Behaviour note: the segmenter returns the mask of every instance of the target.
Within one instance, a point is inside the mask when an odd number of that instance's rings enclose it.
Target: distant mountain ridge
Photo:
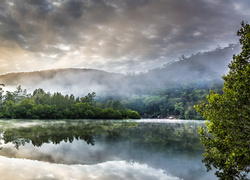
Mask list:
[[[197,81],[204,80],[220,79],[223,75],[227,74],[228,70],[228,65],[232,59],[233,54],[237,53],[241,50],[238,44],[230,44],[229,46],[222,48],[216,48],[215,50],[206,52],[201,52],[194,54],[189,57],[182,56],[179,60],[166,65],[162,68],[157,68],[150,71],[146,74],[147,78],[152,77],[156,79],[167,77],[172,78],[166,81],[179,82]]]
[[[125,95],[142,94],[156,88],[161,88],[174,83],[181,83],[198,82],[207,83],[215,81],[222,81],[221,76],[227,73],[227,67],[232,58],[233,54],[237,53],[240,49],[239,45],[230,45],[224,48],[218,48],[213,51],[204,52],[195,54],[189,57],[182,56],[179,60],[166,65],[163,67],[150,70],[146,73],[141,73],[137,75],[125,75],[117,73],[110,73],[105,71],[92,69],[76,69],[72,68],[64,69],[56,69],[41,71],[5,74],[0,76],[0,83],[6,84],[6,88],[11,87],[15,87],[19,85],[31,92],[35,89],[42,88],[46,91],[55,92],[61,92],[65,94],[72,94],[81,96],[91,92],[96,92],[97,95],[110,95],[114,96],[119,95]]]

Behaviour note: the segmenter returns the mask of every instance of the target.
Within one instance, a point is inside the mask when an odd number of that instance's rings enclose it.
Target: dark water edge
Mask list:
[[[217,179],[212,172],[206,172],[201,155],[205,151],[200,142],[198,132],[198,127],[204,126],[204,121],[190,120],[182,120],[148,119],[146,120],[41,120],[0,120],[0,125],[2,148],[0,152],[0,163],[7,180],[9,172],[18,179],[23,177],[31,179],[91,179],[179,179],[191,180],[199,179],[210,180]],[[26,172],[25,167],[30,167],[29,171],[40,172],[35,174]],[[61,171],[66,172],[65,176],[60,176]],[[42,167],[47,170],[42,170]]]

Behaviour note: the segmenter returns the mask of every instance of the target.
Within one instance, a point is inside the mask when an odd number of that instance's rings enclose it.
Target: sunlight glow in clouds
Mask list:
[[[110,0],[91,1],[85,0],[40,0],[34,1],[30,0],[26,1],[22,0],[2,0],[0,4],[0,59],[5,60],[0,69],[0,74],[19,71],[30,71],[46,69],[75,67],[76,68],[90,68],[106,70],[112,72],[139,72],[161,66],[166,63],[177,59],[183,54],[187,56],[194,54],[200,51],[206,51],[214,49],[218,46],[226,46],[230,43],[237,43],[236,31],[239,29],[241,20],[246,21],[250,19],[250,4],[248,0],[240,0],[236,2],[232,0],[211,1],[189,0],[117,0],[119,1]]]

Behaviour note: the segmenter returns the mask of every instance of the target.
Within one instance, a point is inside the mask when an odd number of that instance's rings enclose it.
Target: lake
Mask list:
[[[202,155],[204,148],[200,143],[198,129],[200,126],[204,126],[204,121],[178,120],[153,120],[148,120],[53,120],[0,120],[1,143],[0,158],[0,169],[1,179],[16,179],[20,180],[24,179],[47,180],[81,180],[85,179],[90,180],[94,179],[109,180],[127,179],[132,180],[176,180],[180,179],[187,180],[210,180],[217,179],[212,172],[206,172],[205,166],[202,162]]]

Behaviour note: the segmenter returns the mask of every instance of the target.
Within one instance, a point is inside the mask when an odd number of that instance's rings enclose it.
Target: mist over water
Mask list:
[[[27,122],[23,121],[14,123],[11,121],[5,122],[1,121],[2,143],[0,153],[0,158],[1,174],[4,174],[4,179],[110,179],[168,179],[166,180],[179,179],[191,180],[200,179],[209,180],[216,179],[212,172],[207,173],[204,166],[201,161],[201,155],[204,150],[199,143],[199,137],[197,133],[197,128],[203,125],[204,121],[185,121],[157,120],[143,121],[139,120],[135,121],[95,121],[42,121],[40,125],[37,121]]]

